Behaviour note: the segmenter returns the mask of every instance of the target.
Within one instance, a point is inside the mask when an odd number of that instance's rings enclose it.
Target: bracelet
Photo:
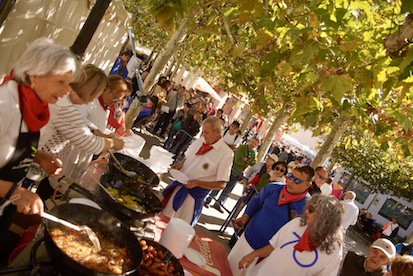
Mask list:
[[[18,186],[18,184],[17,183],[13,183],[12,187],[11,187],[7,193],[4,198],[5,200],[9,200],[10,198],[16,190]]]

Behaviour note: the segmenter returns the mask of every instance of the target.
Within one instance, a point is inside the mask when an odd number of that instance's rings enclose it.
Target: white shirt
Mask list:
[[[242,135],[241,135],[237,133],[232,135],[229,133],[229,129],[226,133],[224,132],[227,130],[223,130],[222,132],[222,136],[225,143],[229,145],[232,145],[236,147],[240,145],[242,139]],[[235,138],[238,135],[238,136],[235,140]],[[223,134],[225,133],[225,135]]]
[[[191,144],[185,153],[187,157],[181,170],[189,179],[196,179],[202,181],[208,182],[223,181],[227,182],[230,178],[231,170],[233,159],[233,152],[225,143],[222,138],[212,145],[213,149],[202,155],[196,155],[196,153],[204,142],[204,138],[202,137]]]
[[[101,131],[102,132],[104,132],[106,128],[108,119],[110,112],[109,110],[105,110],[101,105],[98,98],[95,98],[93,101],[87,104],[80,105],[76,105],[76,106],[82,115],[85,120],[86,124],[93,129],[97,129]]]
[[[357,221],[359,212],[359,209],[354,202],[354,200],[341,200],[343,201],[339,201],[343,204],[344,209],[344,213],[342,216],[342,226],[345,233],[346,231],[350,225],[355,225]]]
[[[399,227],[398,223],[395,223],[391,222],[387,228],[383,231],[381,232],[386,236],[390,236],[394,229],[397,229],[395,228]]]
[[[300,218],[295,218],[282,227],[269,241],[275,250],[246,275],[258,275],[266,276],[270,275],[279,276],[291,275],[298,276],[310,276],[314,275],[323,276],[328,276],[337,275],[340,265],[342,257],[342,248],[335,244],[335,249],[329,255],[317,249],[311,252],[306,251],[300,252],[294,249],[294,247],[298,242],[307,227],[308,226],[300,226]]]
[[[20,131],[20,122],[22,122],[21,132],[29,132],[26,123],[22,119],[19,105],[18,86],[16,82],[11,80],[0,86],[0,155],[0,168],[6,165],[14,154],[15,148]]]

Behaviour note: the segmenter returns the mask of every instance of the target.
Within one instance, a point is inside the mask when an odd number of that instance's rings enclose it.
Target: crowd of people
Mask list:
[[[391,241],[399,229],[396,218],[384,226],[381,233],[369,248],[369,255],[365,256],[350,252],[343,258],[343,236],[349,227],[359,222],[368,227],[368,213],[359,215],[358,207],[353,203],[357,195],[351,191],[343,192],[342,182],[332,183],[328,170],[323,167],[311,168],[309,157],[277,144],[272,145],[264,162],[257,163],[256,153],[261,141],[251,134],[254,128],[249,129],[247,136],[240,134],[240,122],[230,122],[222,109],[215,109],[209,97],[162,77],[147,95],[139,94],[130,81],[126,66],[131,53],[124,50],[117,59],[109,76],[92,64],[79,66],[74,56],[67,50],[42,37],[33,42],[23,54],[1,86],[0,113],[0,194],[0,227],[7,229],[17,213],[42,215],[45,201],[55,193],[59,186],[58,177],[63,174],[76,180],[95,156],[112,149],[117,150],[124,148],[124,141],[113,134],[132,135],[134,128],[144,127],[163,141],[165,148],[179,156],[171,167],[184,173],[188,178],[187,184],[174,180],[163,191],[164,216],[180,218],[194,226],[201,216],[203,207],[209,208],[214,200],[212,207],[221,212],[234,186],[239,182],[247,189],[255,192],[235,214],[243,213],[234,219],[236,233],[233,247],[228,257],[233,275],[354,275],[386,275],[388,265],[392,275],[411,275],[412,260],[409,256],[396,257],[397,249]],[[37,194],[29,190],[33,183],[38,184]]]

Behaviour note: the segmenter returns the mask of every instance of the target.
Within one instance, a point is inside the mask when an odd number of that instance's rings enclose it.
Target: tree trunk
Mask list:
[[[75,41],[70,49],[76,56],[82,59],[85,51],[89,44],[105,13],[111,2],[111,0],[102,0],[100,1],[96,1],[89,15],[86,20]]]
[[[181,22],[179,27],[177,31],[173,34],[171,38],[167,43],[163,51],[157,57],[150,72],[147,77],[144,83],[144,87],[143,88],[145,93],[148,93],[151,86],[153,85],[157,75],[161,72],[162,69],[171,57],[178,49],[179,45],[185,37],[189,18],[184,18]]]
[[[254,115],[254,111],[253,113],[251,109],[250,108],[249,112],[244,120],[240,129],[241,133],[244,133],[247,128],[249,123]]]
[[[343,189],[344,193],[348,191],[349,189],[350,184],[354,177],[355,177],[355,173],[353,172],[352,172],[349,178],[346,183],[344,183]]]
[[[184,55],[181,51],[181,54],[178,60],[175,65],[175,67],[171,75],[170,80],[173,80],[175,77],[178,71],[183,59]]]
[[[176,54],[172,56],[170,64],[167,69],[164,75],[168,77],[171,73],[172,69],[175,64],[177,60],[176,59]],[[168,79],[170,79],[169,77]]]
[[[274,121],[262,143],[260,150],[257,157],[257,162],[261,162],[263,160],[267,153],[269,148],[270,148],[272,141],[277,131],[281,126],[283,124],[287,121],[290,115],[290,113],[286,111],[286,106],[283,106],[283,107],[280,111],[276,113]]]
[[[342,114],[336,121],[331,131],[324,142],[322,146],[318,152],[316,156],[312,162],[312,167],[315,168],[319,166],[322,166],[327,159],[331,154],[336,145],[337,142],[343,134],[351,122],[351,120]]]

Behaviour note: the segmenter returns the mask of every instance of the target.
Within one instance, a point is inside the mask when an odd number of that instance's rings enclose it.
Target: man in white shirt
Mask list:
[[[217,117],[211,116],[202,121],[202,138],[193,142],[185,153],[185,159],[171,166],[174,169],[178,169],[188,177],[187,183],[181,183],[177,181],[170,183],[163,192],[164,198],[164,207],[162,214],[171,218],[176,217],[180,218],[193,225],[195,225],[201,214],[205,198],[211,190],[221,190],[230,179],[231,169],[233,158],[233,151],[226,145],[221,136],[221,122]]]
[[[342,217],[342,226],[345,234],[347,230],[350,225],[355,225],[357,221],[359,212],[359,209],[354,202],[356,195],[353,191],[349,191],[345,193],[344,200],[340,201],[343,204],[344,208],[344,213]]]

